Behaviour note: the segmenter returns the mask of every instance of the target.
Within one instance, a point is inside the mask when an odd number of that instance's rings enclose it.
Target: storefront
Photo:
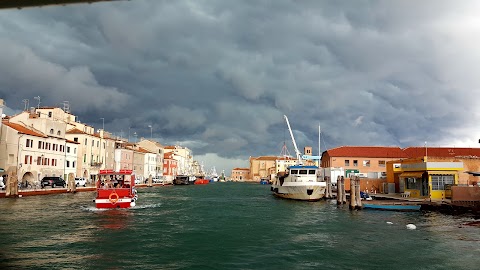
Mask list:
[[[437,199],[443,199],[447,197],[451,186],[458,183],[459,172],[463,170],[463,162],[418,162],[416,163],[401,163],[401,171],[398,178],[400,193],[409,194],[410,197]]]

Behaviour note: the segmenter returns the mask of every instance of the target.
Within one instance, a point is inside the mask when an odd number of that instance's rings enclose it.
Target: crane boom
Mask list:
[[[293,135],[293,133],[289,123],[288,117],[285,114],[284,117],[286,122],[291,136],[297,159],[300,164],[302,163],[302,156],[300,152],[297,147],[295,139]]]

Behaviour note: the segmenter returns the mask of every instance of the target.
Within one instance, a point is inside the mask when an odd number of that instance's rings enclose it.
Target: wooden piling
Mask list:
[[[343,187],[343,182],[339,175],[337,178],[337,204],[339,205],[343,203],[342,201],[343,197],[342,191]]]
[[[326,184],[326,191],[325,198],[327,199],[331,199],[333,195],[332,192],[332,187],[331,180],[329,176],[325,176],[325,179],[324,177]]]
[[[341,185],[343,185],[342,190],[343,188],[342,193],[342,201],[345,205],[347,202],[346,195],[345,184],[345,180],[344,176],[341,176],[341,180],[343,184]]]
[[[355,195],[356,201],[356,209],[362,209],[362,203],[361,199],[362,199],[360,195],[360,179],[357,175],[355,178],[355,185],[356,197]]]
[[[356,208],[356,189],[355,178],[353,175],[350,179],[350,207],[348,207],[352,210]]]

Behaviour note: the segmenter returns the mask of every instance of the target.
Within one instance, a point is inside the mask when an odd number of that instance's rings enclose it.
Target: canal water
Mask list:
[[[366,210],[350,211],[347,206],[338,208],[335,201],[302,202],[279,199],[272,196],[268,185],[226,182],[195,186],[176,186],[143,188],[139,189],[139,200],[135,208],[118,210],[96,210],[93,203],[94,192],[25,197],[0,199],[0,269],[7,269],[478,269],[480,262],[480,227],[465,225],[474,219],[467,216],[452,216],[435,213],[402,213]],[[416,224],[416,230],[407,230],[406,224]]]

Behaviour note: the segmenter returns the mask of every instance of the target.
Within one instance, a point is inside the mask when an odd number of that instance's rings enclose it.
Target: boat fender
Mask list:
[[[115,192],[111,193],[109,196],[109,200],[112,204],[116,204],[119,198],[119,195]]]

